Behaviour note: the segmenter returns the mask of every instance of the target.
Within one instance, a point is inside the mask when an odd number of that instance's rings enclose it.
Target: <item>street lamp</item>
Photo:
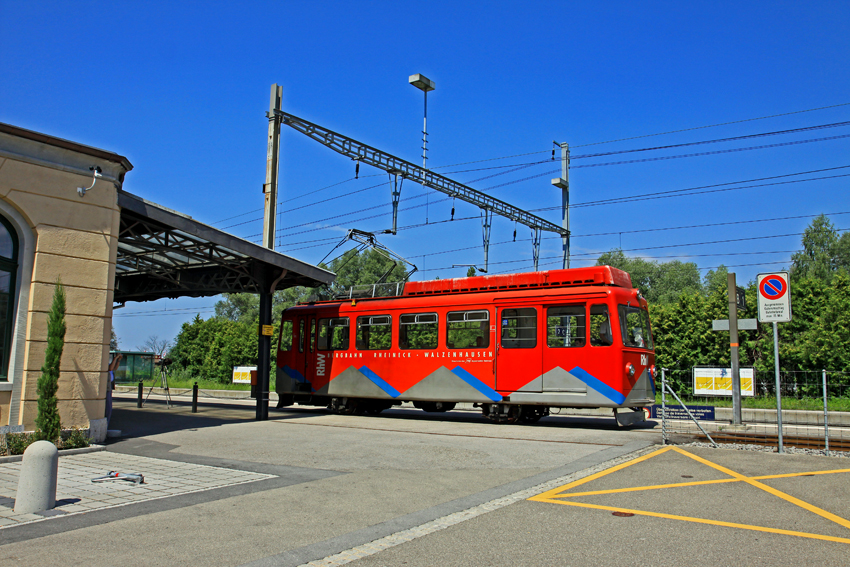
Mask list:
[[[414,74],[409,77],[409,83],[424,92],[424,97],[423,141],[422,152],[423,164],[423,169],[427,169],[427,92],[435,90],[435,83],[421,74]],[[428,222],[428,203],[426,199],[426,225]]]
[[[424,92],[424,109],[423,132],[423,144],[422,148],[423,152],[422,156],[423,160],[423,169],[427,169],[426,165],[427,159],[427,92],[435,90],[435,83],[421,74],[417,74],[409,76],[409,83]]]

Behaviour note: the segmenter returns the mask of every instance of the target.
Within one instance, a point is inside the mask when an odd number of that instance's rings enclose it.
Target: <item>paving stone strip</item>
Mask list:
[[[621,463],[629,461],[654,451],[658,448],[654,446],[631,453],[556,479],[514,493],[461,511],[444,516],[412,528],[400,531],[390,535],[321,559],[302,564],[298,567],[334,567],[346,564],[455,525],[478,516],[497,510],[519,501],[524,500],[541,493],[608,469]]]
[[[63,456],[59,460],[56,507],[52,510],[34,514],[15,514],[13,509],[21,467],[21,461],[0,464],[0,529],[31,522],[42,521],[50,518],[114,507],[150,500],[273,478],[271,475],[104,451],[100,452]],[[144,485],[121,480],[110,480],[93,484],[92,479],[106,475],[110,471],[125,473],[141,473],[144,477]]]

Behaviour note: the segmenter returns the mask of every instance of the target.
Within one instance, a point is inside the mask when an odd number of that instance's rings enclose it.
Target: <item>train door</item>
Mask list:
[[[293,364],[293,369],[302,375],[307,382],[311,381],[311,372],[310,372],[312,353],[312,340],[310,331],[311,327],[315,325],[315,318],[311,315],[300,315],[294,319],[293,339],[294,343],[292,360]]]
[[[537,306],[519,305],[500,305],[497,309],[497,318],[498,332],[497,337],[496,390],[514,392],[512,391],[541,392],[542,361],[539,318],[541,308]]]
[[[543,370],[542,385],[543,391],[582,394],[586,392],[585,386],[565,377],[565,373],[582,368],[587,360],[587,326],[586,305],[582,303],[564,303],[543,306],[544,313],[546,344],[543,348]]]

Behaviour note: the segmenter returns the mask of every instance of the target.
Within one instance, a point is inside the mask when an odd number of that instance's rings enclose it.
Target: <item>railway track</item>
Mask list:
[[[726,433],[716,432],[711,434],[712,439],[719,444],[731,444],[735,443],[774,447],[778,446],[778,435],[735,433]],[[823,437],[792,436],[783,435],[783,446],[813,449],[824,449],[825,445]],[[850,439],[829,439],[829,451],[850,451]],[[694,436],[702,441],[709,441],[706,437],[702,435]]]

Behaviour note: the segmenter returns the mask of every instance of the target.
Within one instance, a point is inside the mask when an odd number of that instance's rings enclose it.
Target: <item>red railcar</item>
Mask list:
[[[425,411],[447,411],[461,401],[479,404],[485,416],[496,422],[534,422],[549,413],[549,408],[611,407],[622,424],[643,420],[642,407],[655,402],[655,374],[653,345],[646,300],[633,288],[628,273],[608,266],[406,283],[400,296],[351,298],[302,304],[283,311],[277,358],[276,388],[280,407],[293,404],[326,405],[333,411],[376,413],[407,400]],[[634,412],[616,412],[623,408],[633,408]]]

